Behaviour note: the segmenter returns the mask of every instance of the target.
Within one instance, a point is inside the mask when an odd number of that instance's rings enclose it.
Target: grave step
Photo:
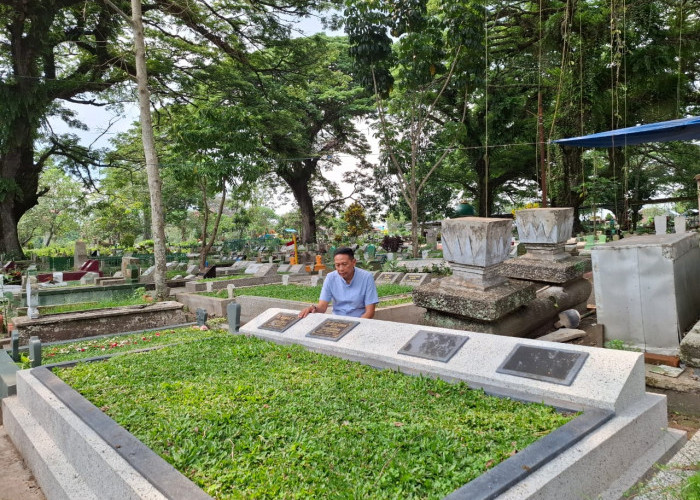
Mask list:
[[[85,482],[83,478],[75,469],[64,454],[33,416],[19,401],[18,396],[3,398],[2,403],[3,424],[7,433],[31,470],[47,499],[52,500],[69,500],[78,498],[86,500],[101,498],[97,494],[93,493]]]
[[[99,497],[128,499],[145,498],[166,498],[150,484],[123,458],[91,428],[79,418],[42,383],[27,370],[17,374],[17,394],[20,404],[30,413],[37,424],[42,427],[50,440],[63,451],[66,461],[76,469],[92,491]],[[93,406],[95,412],[102,412]]]
[[[85,485],[95,496],[70,495],[66,498],[105,498],[158,500],[167,498],[210,499],[208,495],[164,460],[54,375],[45,367],[17,372],[17,401],[33,419],[38,427],[42,428],[47,440],[62,452],[64,461],[77,471]],[[27,436],[20,432],[12,434],[8,428],[8,433],[20,452],[26,446]],[[47,479],[43,484],[37,476],[41,488],[50,488],[57,479]],[[45,493],[50,500],[54,497],[44,489]]]

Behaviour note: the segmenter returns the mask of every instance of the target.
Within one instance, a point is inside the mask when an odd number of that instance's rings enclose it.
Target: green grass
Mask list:
[[[181,342],[195,341],[214,336],[227,336],[227,330],[214,329],[203,331],[195,326],[175,329],[168,329],[125,335],[116,335],[95,339],[45,346],[42,350],[42,364],[50,364],[93,357],[118,354],[140,349]]]
[[[380,301],[377,307],[380,308],[387,307],[404,304],[414,302],[411,296],[407,297],[403,297],[395,298],[384,300],[380,300]]]
[[[555,412],[551,407],[490,397],[459,384],[374,369],[357,363],[310,352],[299,346],[282,346],[245,336],[230,336],[199,342],[184,343],[154,351],[116,356],[103,363],[82,364],[72,369],[57,370],[58,375],[215,498],[441,498],[572,418]]]
[[[97,302],[85,302],[69,304],[64,304],[42,307],[40,311],[42,315],[58,314],[71,312],[92,310],[99,309],[144,304],[148,303],[141,297],[126,297],[128,298],[113,300],[105,300]],[[26,315],[25,311],[20,315]]]
[[[314,302],[318,301],[321,289],[321,285],[314,287],[305,285],[293,284],[286,285],[276,284],[237,288],[234,295],[240,296],[244,295],[253,296],[258,296],[305,302]],[[395,284],[384,284],[376,286],[379,298],[388,296],[404,294],[412,292],[412,287]],[[228,293],[226,289],[213,292],[199,292],[200,295],[210,296],[220,298],[228,298]]]

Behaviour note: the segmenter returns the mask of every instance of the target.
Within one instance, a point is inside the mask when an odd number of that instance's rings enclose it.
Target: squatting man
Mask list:
[[[334,252],[334,261],[335,271],[331,272],[324,281],[318,303],[305,308],[298,314],[301,319],[312,313],[325,313],[330,302],[333,302],[333,314],[371,319],[374,315],[376,306],[379,300],[374,280],[372,273],[355,267],[356,262],[353,249],[345,247],[341,247]]]

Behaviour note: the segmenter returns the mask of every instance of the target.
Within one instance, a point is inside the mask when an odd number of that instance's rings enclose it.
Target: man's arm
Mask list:
[[[376,305],[377,304],[369,304],[365,306],[365,312],[359,317],[367,319],[372,319],[375,313]]]
[[[319,300],[318,304],[315,304],[303,309],[299,312],[298,317],[305,318],[308,314],[313,313],[325,313],[329,304],[329,302],[323,300]]]

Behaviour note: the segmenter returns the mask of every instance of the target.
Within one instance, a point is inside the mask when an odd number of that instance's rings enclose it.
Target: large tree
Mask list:
[[[123,24],[121,18],[98,2],[86,2],[82,0],[49,1],[43,0],[0,0],[0,77],[0,175],[0,254],[23,255],[17,232],[17,223],[28,210],[37,204],[39,197],[47,191],[38,188],[40,173],[51,156],[57,154],[73,154],[59,138],[54,137],[40,155],[36,149],[41,127],[49,115],[68,114],[58,103],[62,101],[83,102],[93,100],[87,95],[108,89],[125,80],[128,75],[128,66],[117,43]]]

